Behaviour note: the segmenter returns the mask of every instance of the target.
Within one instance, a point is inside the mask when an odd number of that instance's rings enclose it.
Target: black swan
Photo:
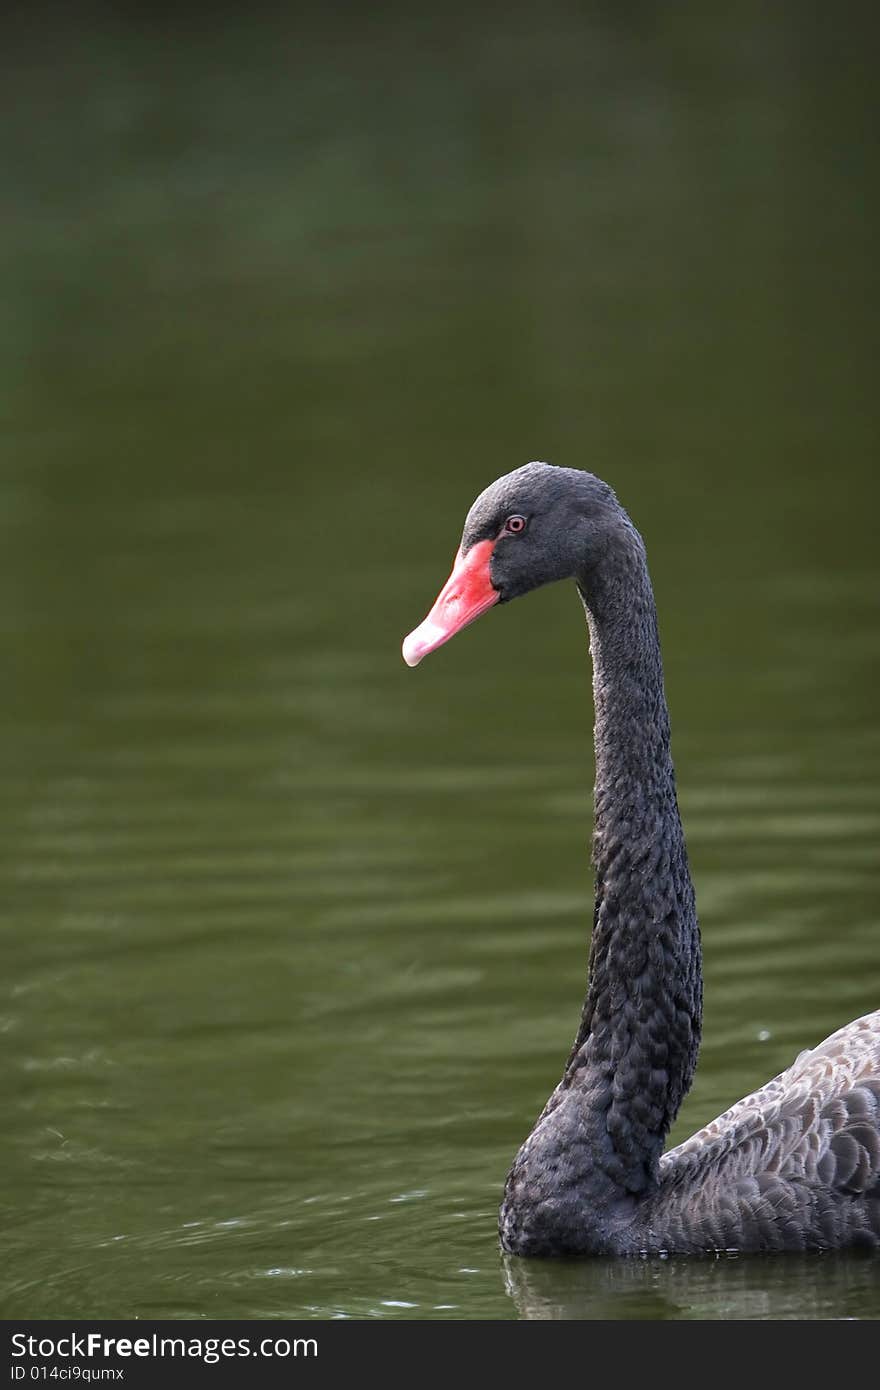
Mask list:
[[[663,1153],[664,1141],[693,1077],[701,1033],[702,983],[699,929],[675,787],[655,606],[642,539],[609,486],[588,472],[534,462],[498,479],[479,496],[468,513],[453,571],[426,619],[403,643],[404,660],[412,667],[489,608],[557,579],[574,578],[585,607],[592,655],[595,714],[595,904],[588,987],[582,1018],[562,1079],[513,1162],[499,1211],[502,1248],[516,1255],[565,1256],[795,1250],[880,1246],[880,1010],[848,1024],[674,1150]]]

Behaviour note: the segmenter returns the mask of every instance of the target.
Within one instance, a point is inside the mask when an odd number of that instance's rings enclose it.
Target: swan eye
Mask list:
[[[526,529],[526,518],[520,515],[513,515],[507,518],[503,529],[504,533],[513,534],[520,534]]]

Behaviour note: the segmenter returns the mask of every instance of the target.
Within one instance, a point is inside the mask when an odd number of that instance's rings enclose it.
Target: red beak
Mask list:
[[[405,663],[413,667],[500,600],[500,593],[492,585],[490,575],[490,561],[495,542],[491,539],[474,544],[465,555],[458,551],[451,574],[426,618],[404,641],[402,650]]]

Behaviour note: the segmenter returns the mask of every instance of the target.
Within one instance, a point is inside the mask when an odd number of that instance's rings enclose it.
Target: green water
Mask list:
[[[502,1260],[494,1218],[507,1166],[559,1075],[580,1014],[590,916],[590,701],[585,629],[575,592],[558,586],[488,616],[413,673],[398,652],[446,576],[470,500],[491,478],[533,457],[594,469],[612,482],[646,537],[659,604],[681,798],[702,920],[706,973],[705,1041],[696,1083],[672,1138],[680,1139],[839,1025],[880,1003],[877,466],[877,188],[873,131],[875,25],[855,6],[845,26],[817,7],[632,7],[555,5],[496,16],[278,12],[149,23],[101,8],[45,26],[8,20],[3,53],[0,572],[2,638],[3,1216],[0,1311],[5,1317],[878,1317],[880,1264],[854,1257],[565,1264]]]

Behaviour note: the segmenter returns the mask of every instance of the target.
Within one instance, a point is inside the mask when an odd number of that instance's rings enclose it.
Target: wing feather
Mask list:
[[[810,1249],[851,1243],[880,1244],[880,1010],[839,1029],[816,1048],[802,1052],[790,1067],[662,1157],[652,1229],[658,1247],[708,1249]]]

